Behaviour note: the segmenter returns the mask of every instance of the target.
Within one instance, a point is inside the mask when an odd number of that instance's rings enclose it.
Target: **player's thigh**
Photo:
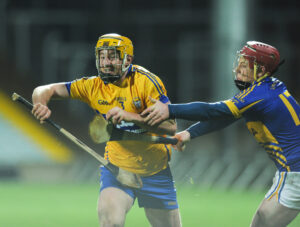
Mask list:
[[[294,209],[286,207],[278,203],[277,199],[275,196],[268,200],[266,199],[263,200],[255,214],[252,222],[251,227],[284,227],[288,225],[297,215],[299,212],[299,210]]]
[[[145,212],[148,219],[151,224],[152,227],[178,227],[182,226],[181,223],[181,221],[179,209],[170,209],[172,210],[165,209],[161,209],[145,208]]]
[[[129,211],[133,204],[134,200],[129,194],[122,190],[118,188],[112,187],[108,187],[103,189],[100,193],[98,201],[98,215],[100,220],[105,218],[106,219],[120,219],[125,220],[126,213]]]
[[[119,214],[125,213],[126,214],[133,204],[135,198],[134,193],[131,189],[120,184],[120,183],[110,171],[106,167],[101,167],[100,184],[101,185],[100,189],[100,193],[98,201],[98,214],[100,215],[110,213],[107,215],[112,215],[116,213]]]

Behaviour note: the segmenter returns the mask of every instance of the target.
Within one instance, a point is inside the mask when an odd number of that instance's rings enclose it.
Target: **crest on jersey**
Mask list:
[[[135,97],[134,99],[133,97],[133,103],[136,108],[139,109],[142,107],[141,100],[139,97]]]

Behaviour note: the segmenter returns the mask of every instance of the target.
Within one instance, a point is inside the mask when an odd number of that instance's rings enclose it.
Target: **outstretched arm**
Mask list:
[[[190,140],[199,136],[207,134],[211,132],[217,131],[224,128],[238,120],[238,119],[233,118],[229,117],[225,117],[227,118],[222,119],[206,121],[198,122],[194,124],[185,130],[180,132],[175,135],[175,138],[177,138],[179,142],[175,145],[175,149],[182,151],[185,149],[185,144],[190,141]]]
[[[65,98],[69,97],[69,94],[67,89],[65,85],[65,83],[53,83],[55,84],[43,85],[45,86],[40,86],[34,89],[32,96],[32,99],[33,105],[32,113],[42,124],[44,120],[50,117],[51,113],[51,111],[48,107],[47,105],[51,98]]]
[[[238,120],[237,118],[225,117],[227,118],[222,119],[205,121],[201,121],[194,124],[188,128],[186,129],[190,134],[191,139],[207,134],[212,132],[220,130],[228,126]]]
[[[169,118],[182,118],[180,119],[203,121],[219,119],[225,117],[234,118],[232,113],[224,102],[211,103],[201,102],[195,102],[184,104],[171,104],[167,105],[157,100],[154,100],[155,104],[151,106],[142,112],[142,116],[146,116],[144,121],[150,125],[154,125],[160,122]]]

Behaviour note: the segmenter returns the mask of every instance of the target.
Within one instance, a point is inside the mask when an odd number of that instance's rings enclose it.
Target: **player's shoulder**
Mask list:
[[[234,96],[238,99],[251,99],[249,100],[255,99],[266,100],[271,98],[279,92],[285,87],[283,83],[277,79],[272,77],[268,77],[261,81],[255,82],[248,88],[241,91],[237,94]]]
[[[286,87],[284,83],[278,79],[274,77],[269,77],[257,84],[262,84],[257,88],[260,95],[270,99],[272,99],[282,93],[286,90]]]
[[[132,67],[132,71],[134,74],[135,79],[141,82],[148,83],[162,83],[161,79],[158,76],[151,72],[147,69],[139,65],[133,65]]]
[[[133,71],[136,75],[138,77],[142,79],[146,79],[150,77],[152,77],[159,78],[159,77],[147,69],[139,65],[133,65],[132,68],[132,73]]]
[[[96,80],[101,79],[97,76],[81,76],[83,77],[78,77],[78,78],[74,80],[76,81],[84,81],[82,82],[87,81],[87,82],[94,81],[98,81]]]
[[[132,70],[133,72],[142,73],[151,73],[149,70],[142,66],[138,65],[132,65]]]
[[[263,100],[267,97],[265,97],[265,92],[263,92],[264,88],[265,87],[260,85],[262,84],[254,83],[251,86],[237,93],[232,99],[234,103],[243,103],[243,105],[249,104],[254,102],[258,100]]]
[[[286,86],[285,86],[284,82],[283,82],[278,79],[274,77],[270,77],[268,81],[266,81],[268,88],[268,89],[274,91],[272,90],[276,91],[275,90],[280,92],[282,90],[286,90]]]
[[[75,82],[89,84],[98,84],[104,82],[99,78],[101,77],[95,76],[85,76],[74,80]]]
[[[73,88],[89,90],[97,90],[101,88],[103,83],[103,81],[97,76],[90,76],[88,77],[84,76],[86,77],[81,77],[76,79],[69,83],[70,85],[69,84],[70,89]]]

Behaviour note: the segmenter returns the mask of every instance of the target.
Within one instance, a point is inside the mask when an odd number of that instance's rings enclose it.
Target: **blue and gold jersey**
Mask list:
[[[244,117],[248,128],[260,145],[262,145],[276,165],[279,171],[291,171],[300,172],[300,106],[287,90],[286,86],[280,80],[270,77],[272,78],[267,78],[260,82],[254,82],[249,88],[242,91],[229,100],[224,101],[232,113],[237,118]]]
[[[131,65],[125,79],[121,85],[117,86],[111,83],[106,84],[98,77],[82,78],[71,82],[65,83],[71,98],[80,100],[86,103],[99,114],[105,116],[108,111],[116,106],[121,108],[128,112],[140,113],[145,109],[153,104],[149,99],[150,96],[165,103],[169,101],[165,88],[162,82],[159,78],[142,67],[135,65]],[[145,142],[135,141],[113,141],[107,143],[105,149],[105,158],[113,164],[131,172],[146,176],[152,175],[166,168],[171,154],[171,150],[169,145],[159,144],[153,144]],[[130,122],[123,122],[116,127],[121,129],[137,133],[146,133],[145,130]]]

